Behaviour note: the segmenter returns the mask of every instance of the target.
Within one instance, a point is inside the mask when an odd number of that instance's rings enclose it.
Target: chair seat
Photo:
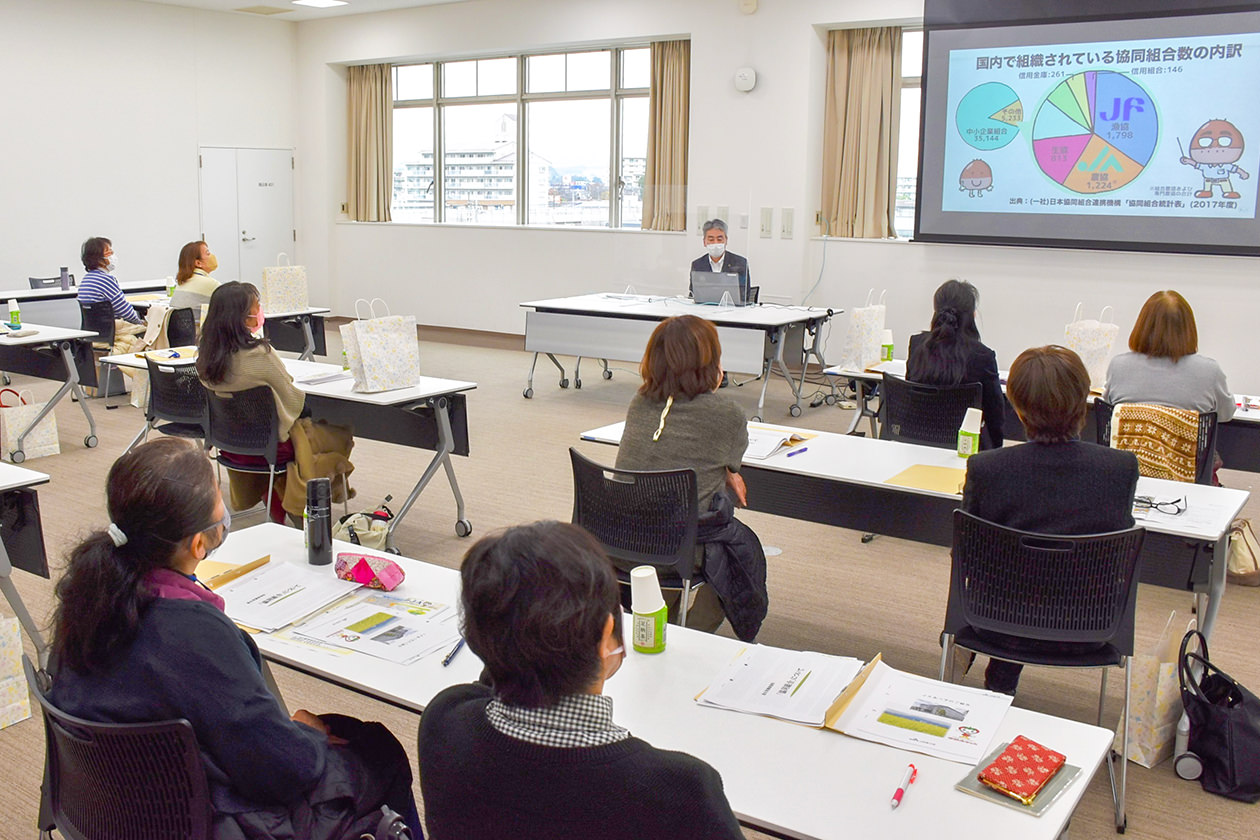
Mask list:
[[[271,468],[264,460],[257,463],[243,462],[235,460],[241,456],[221,451],[216,456],[216,461],[227,469],[243,472],[261,473],[265,474],[271,472]],[[278,460],[274,468],[277,473],[283,472],[288,463],[295,459],[291,458]]]
[[[195,424],[171,422],[155,426],[155,430],[163,434],[178,437],[194,439],[203,439],[205,436],[205,430],[199,425]],[[231,466],[226,462],[224,462],[226,466]]]
[[[1095,650],[1090,650],[1078,645],[1072,649],[1060,651],[1008,644],[990,635],[980,635],[975,629],[968,626],[960,629],[955,636],[954,644],[959,647],[996,658],[1026,664],[1039,666],[1085,668],[1122,666],[1126,656],[1113,644],[1103,644]]]

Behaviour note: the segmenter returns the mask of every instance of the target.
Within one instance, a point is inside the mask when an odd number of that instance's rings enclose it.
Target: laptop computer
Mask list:
[[[730,293],[730,302],[736,305],[746,305],[745,286],[739,273],[692,270],[691,275],[692,296],[694,301],[701,304],[720,304],[725,293]]]

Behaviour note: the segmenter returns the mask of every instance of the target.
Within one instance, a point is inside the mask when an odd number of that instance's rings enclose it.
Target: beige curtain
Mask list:
[[[392,190],[392,118],[393,102],[391,65],[386,64],[348,67],[348,172],[347,189],[349,218],[356,221],[391,221],[390,206]]]
[[[825,233],[842,237],[881,238],[895,236],[894,216],[900,100],[901,28],[836,30],[829,33],[823,157],[822,200]]]
[[[690,40],[670,41],[651,44],[651,77],[649,93],[649,133],[644,186],[642,220],[642,229],[679,231],[686,230],[686,189],[687,183],[690,68]]]

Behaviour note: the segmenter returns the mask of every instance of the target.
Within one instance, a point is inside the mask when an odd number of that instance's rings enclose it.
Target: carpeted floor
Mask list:
[[[935,676],[949,569],[948,550],[884,537],[864,545],[856,532],[752,513],[740,515],[778,555],[770,558],[771,609],[759,640],[764,643],[868,658],[879,651],[893,667]],[[599,377],[596,364],[588,360],[582,390],[556,388],[557,375],[545,359],[540,362],[532,401],[521,398],[530,359],[516,341],[473,342],[421,342],[424,373],[479,382],[468,402],[472,454],[454,464],[476,536],[507,525],[544,518],[568,520],[571,506],[571,480],[566,449],[573,445],[597,460],[613,461],[611,448],[577,442],[580,431],[621,419],[639,380],[634,371],[621,364],[610,382]],[[77,406],[66,402],[57,409],[63,453],[26,464],[53,477],[39,492],[47,547],[55,567],[84,530],[105,526],[103,479],[112,461],[142,425],[142,414],[131,406],[105,412],[99,400],[92,403],[101,446],[89,451],[81,445],[88,426]],[[1178,780],[1167,762],[1152,771],[1130,764],[1129,837],[1146,840],[1184,840],[1189,837],[1254,838],[1259,815],[1253,807],[1203,793],[1197,784]],[[43,725],[36,717],[0,732],[1,840],[33,836],[43,759]],[[1260,589],[1229,587],[1210,649],[1215,660],[1251,689],[1260,689]],[[454,536],[454,502],[441,476],[435,480],[400,527],[398,545],[404,555],[456,568],[470,541]],[[413,753],[418,717],[278,667],[275,671],[289,708],[345,712],[386,722]],[[357,506],[369,508],[391,493],[398,505],[428,461],[429,453],[361,440],[355,448]],[[1027,669],[1016,705],[1081,720],[1093,720],[1098,693],[1095,674]],[[1140,649],[1151,647],[1172,608],[1188,614],[1191,598],[1185,593],[1143,586],[1139,595],[1137,631]],[[1100,838],[1112,835],[1110,795],[1105,772],[1094,779],[1070,827],[1074,838]],[[834,406],[809,409],[796,421],[787,416],[788,386],[772,382],[765,420],[833,431],[847,429],[850,412]],[[14,580],[32,612],[44,619],[51,608],[52,583],[17,572]],[[1259,476],[1225,469],[1221,479],[1229,486],[1249,489]],[[752,415],[758,388],[748,386],[728,390]],[[1112,680],[1108,712],[1112,720],[1119,710],[1120,680]],[[51,382],[26,381],[42,399],[56,388]],[[339,358],[336,330],[329,332],[330,358]],[[967,682],[977,683],[981,669],[976,667]],[[1260,511],[1254,499],[1245,512]]]

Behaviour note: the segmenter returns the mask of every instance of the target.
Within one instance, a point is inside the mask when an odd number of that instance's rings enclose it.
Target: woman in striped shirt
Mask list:
[[[95,303],[107,300],[111,305],[115,320],[114,340],[112,351],[116,354],[130,352],[136,349],[146,328],[143,320],[126,300],[113,273],[116,269],[116,261],[111,241],[103,237],[91,237],[83,243],[81,257],[85,273],[79,285],[77,298],[80,303]]]

